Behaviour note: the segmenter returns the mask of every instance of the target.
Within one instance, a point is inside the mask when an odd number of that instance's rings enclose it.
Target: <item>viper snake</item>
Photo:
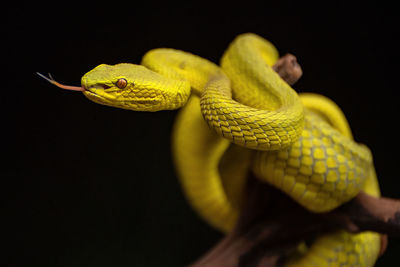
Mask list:
[[[177,172],[184,192],[191,205],[204,220],[214,227],[224,232],[230,232],[236,223],[244,195],[243,191],[248,172],[252,171],[257,178],[279,189],[310,211],[319,213],[330,211],[353,198],[362,190],[373,196],[379,196],[380,192],[370,150],[365,146],[354,142],[347,120],[338,106],[332,101],[322,95],[307,93],[298,94],[271,68],[279,58],[278,50],[268,41],[254,34],[246,33],[235,38],[223,55],[219,66],[205,59],[187,52],[165,48],[153,49],[145,54],[140,65],[124,63],[115,65],[102,64],[82,76],[81,87],[62,85],[51,78],[43,77],[61,88],[80,91],[89,99],[100,104],[136,111],[153,111],[180,109],[172,132],[172,149]],[[377,233],[369,232],[354,234],[342,231],[319,236],[309,247],[304,245],[297,256],[288,259],[285,266],[373,266],[378,256],[381,239]]]

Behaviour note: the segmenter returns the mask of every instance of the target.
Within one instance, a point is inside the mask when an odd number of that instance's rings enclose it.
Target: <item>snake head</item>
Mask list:
[[[87,98],[97,103],[114,107],[139,111],[155,111],[167,109],[173,109],[165,106],[173,92],[165,89],[170,82],[164,77],[157,73],[150,70],[143,66],[139,65],[124,63],[112,65],[101,64],[84,75],[81,80],[82,87],[86,90],[82,91]]]
[[[189,82],[183,79],[176,79],[163,76],[141,65],[123,63],[115,65],[111,65],[101,64],[84,75],[81,80],[81,86],[73,86],[61,84],[53,79],[51,75],[47,77],[41,73],[37,73],[38,75],[59,88],[76,91],[82,91],[87,98],[97,103],[114,107],[138,111],[150,111],[169,110],[176,109],[184,105],[190,96],[191,88]]]

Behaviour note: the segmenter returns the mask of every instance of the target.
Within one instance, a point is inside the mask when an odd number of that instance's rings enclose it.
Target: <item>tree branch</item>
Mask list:
[[[347,217],[346,221],[350,222],[356,226],[355,232],[368,230],[388,234],[393,236],[400,237],[400,200],[391,199],[382,197],[378,198],[370,196],[363,192],[360,192],[355,198],[338,209],[337,213]]]
[[[248,179],[247,192],[247,197],[237,224],[233,231],[229,234],[203,257],[190,267],[216,266],[222,267],[278,266],[279,262],[295,249],[301,241],[310,241],[322,234],[342,229],[354,232],[369,230],[400,237],[400,223],[399,219],[400,209],[400,201],[386,198],[378,198],[372,197],[362,192],[349,202],[339,208],[327,213],[317,214],[308,211],[284,194],[271,186],[258,180],[252,175]],[[387,241],[385,235],[382,240],[384,248]]]
[[[295,56],[291,54],[286,54],[286,55],[280,58],[275,64],[272,68],[275,71],[279,74],[281,78],[285,80],[288,84],[292,85],[298,81],[302,75],[302,70]]]

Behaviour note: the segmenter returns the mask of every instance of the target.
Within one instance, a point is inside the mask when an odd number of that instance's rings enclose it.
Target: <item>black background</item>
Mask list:
[[[397,38],[399,33],[395,7],[384,4],[367,4],[363,2],[341,3],[322,1],[319,5],[296,2],[278,3],[265,2],[261,5],[246,1],[224,5],[213,2],[184,2],[175,6],[170,2],[159,3],[115,2],[72,5],[68,2],[36,3],[28,4],[18,2],[5,8],[2,13],[3,66],[8,69],[2,73],[3,154],[6,158],[2,181],[6,207],[3,221],[9,222],[4,229],[10,239],[6,242],[8,266],[184,266],[195,260],[223,236],[207,226],[196,216],[185,201],[175,176],[170,154],[170,133],[176,111],[142,113],[115,109],[90,102],[78,92],[60,90],[36,76],[35,72],[51,73],[59,82],[80,86],[80,76],[100,63],[140,62],[141,56],[151,48],[170,47],[192,52],[217,63],[224,50],[236,35],[245,32],[254,32],[272,41],[282,54],[293,53],[303,68],[304,76],[294,87],[299,92],[311,91],[326,95],[340,105],[348,118],[357,141],[367,144],[373,152],[383,196],[400,198],[398,175],[399,135],[397,130],[399,101],[398,85],[399,53]],[[386,254],[378,260],[377,266],[399,266],[400,240],[391,238]]]

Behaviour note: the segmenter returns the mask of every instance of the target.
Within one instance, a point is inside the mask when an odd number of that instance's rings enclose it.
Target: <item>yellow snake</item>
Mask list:
[[[258,178],[278,188],[309,210],[315,212],[328,212],[354,197],[361,190],[378,197],[380,193],[370,150],[365,146],[354,142],[346,118],[336,104],[325,97],[315,94],[298,94],[270,68],[279,58],[277,50],[270,42],[254,34],[248,33],[237,36],[223,55],[220,66],[198,56],[178,50],[162,48],[152,50],[145,54],[140,65],[122,63],[113,66],[102,64],[82,76],[82,87],[65,86],[47,78],[51,82],[63,88],[83,91],[84,96],[97,103],[137,111],[155,111],[181,108],[175,123],[172,137],[174,159],[184,193],[194,209],[211,225],[226,233],[233,228],[237,220],[243,196],[243,188],[248,171],[252,170]],[[356,234],[340,231],[317,238],[308,248],[303,243],[297,255],[288,259],[285,266],[373,266],[380,250],[380,238],[377,233],[367,232]]]

